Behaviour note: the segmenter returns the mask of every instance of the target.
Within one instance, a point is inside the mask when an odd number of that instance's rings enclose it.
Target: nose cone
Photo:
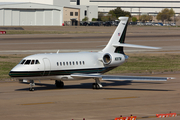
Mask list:
[[[17,72],[16,72],[12,70],[9,72],[9,76],[12,77],[16,77],[17,76]]]
[[[9,74],[10,77],[12,77],[12,71],[10,71]]]
[[[19,69],[19,65],[17,65],[9,72],[9,76],[12,77],[16,77],[20,75],[19,72],[20,74],[18,67]]]

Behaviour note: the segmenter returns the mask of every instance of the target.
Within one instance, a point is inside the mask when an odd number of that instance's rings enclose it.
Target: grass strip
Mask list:
[[[158,73],[171,72],[180,71],[180,63],[179,58],[180,60],[180,55],[176,55],[166,54],[165,55],[155,56],[144,55],[136,56],[138,55],[133,55],[129,57],[128,62],[127,62],[111,71],[110,71],[106,74],[113,74],[130,73],[149,73],[153,74],[154,73]]]

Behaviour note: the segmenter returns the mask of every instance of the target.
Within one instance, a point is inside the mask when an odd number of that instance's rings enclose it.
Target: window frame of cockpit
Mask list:
[[[29,60],[29,59],[25,61],[24,65],[29,65],[30,64],[32,60]]]
[[[36,65],[40,64],[39,60],[37,59],[22,59],[19,64],[23,65]],[[25,63],[28,61],[31,61],[29,63]],[[35,62],[32,64],[33,60]]]

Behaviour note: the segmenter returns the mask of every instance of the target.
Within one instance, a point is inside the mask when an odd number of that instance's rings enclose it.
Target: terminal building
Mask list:
[[[0,26],[61,26],[67,21],[71,21],[72,24],[82,20],[84,17],[88,17],[90,21],[93,18],[98,18],[98,6],[96,5],[70,5],[70,0],[0,0]]]
[[[77,4],[77,3],[81,5],[98,5],[98,11],[107,13],[108,12],[113,9],[116,9],[117,7],[121,7],[123,10],[128,11],[133,15],[146,14],[157,15],[162,9],[167,8],[173,8],[177,16],[180,12],[180,0],[72,0],[70,1],[71,3],[69,4],[73,5]]]

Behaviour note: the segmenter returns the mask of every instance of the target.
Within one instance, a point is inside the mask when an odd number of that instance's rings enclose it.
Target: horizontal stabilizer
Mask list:
[[[139,48],[152,49],[162,49],[160,47],[156,47],[144,46],[140,45],[128,44],[123,43],[119,43],[117,44],[113,44],[114,47],[130,47]]]
[[[139,76],[118,76],[108,75],[94,74],[72,74],[71,77],[75,77],[78,78],[76,77],[83,78],[101,78],[103,80],[110,80],[125,81],[134,81],[132,80],[141,81],[167,81],[167,79],[173,79],[175,78],[167,77],[153,77]]]

